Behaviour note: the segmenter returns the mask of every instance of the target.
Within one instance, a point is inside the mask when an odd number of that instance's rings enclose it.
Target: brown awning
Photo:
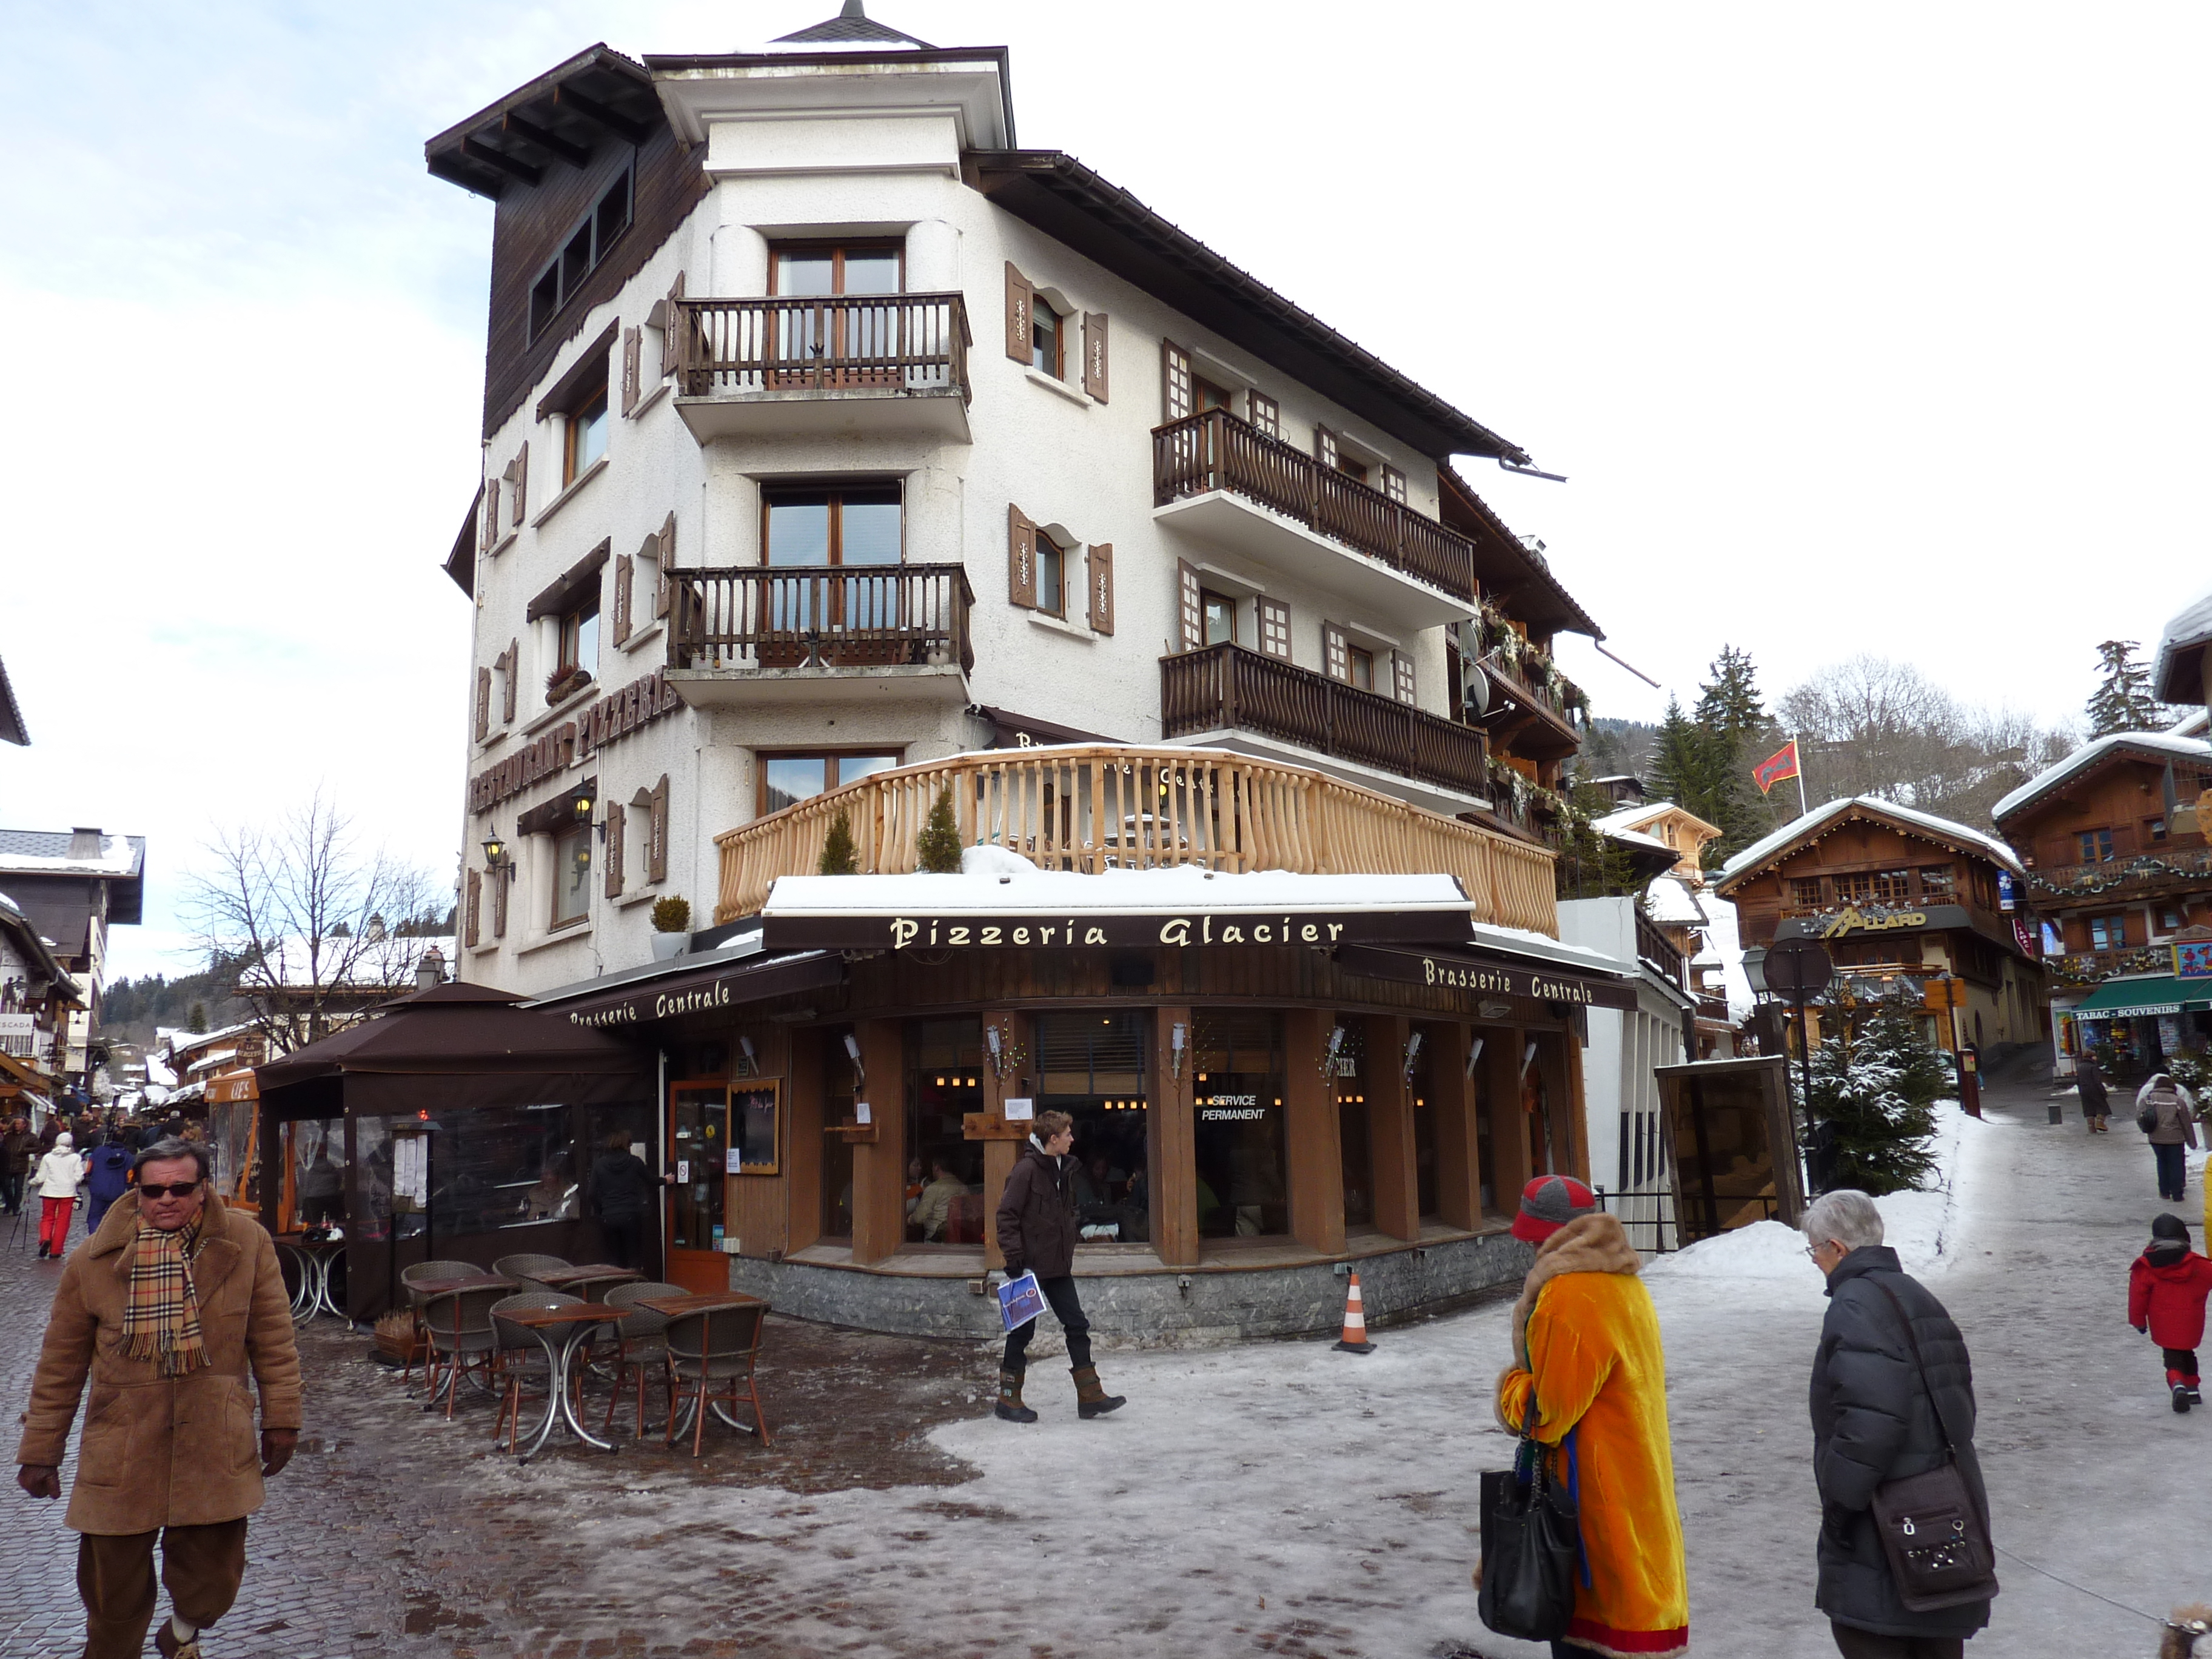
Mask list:
[[[1485,998],[1512,997],[1580,1006],[1632,1010],[1638,1006],[1637,981],[1555,967],[1533,957],[1519,957],[1478,949],[1422,952],[1352,945],[1336,952],[1338,963],[1346,971],[1373,977],[1436,988],[1463,995],[1470,1006]]]
[[[586,591],[598,592],[598,574],[607,560],[610,543],[603,542],[534,598],[526,608],[526,619],[532,622],[549,615],[556,615],[569,610]]]
[[[844,963],[840,957],[815,951],[795,956],[744,958],[712,966],[631,979],[618,986],[603,988],[582,988],[571,994],[542,999],[531,1007],[580,1027],[623,1028],[761,1001],[778,996],[840,984],[844,977]]]

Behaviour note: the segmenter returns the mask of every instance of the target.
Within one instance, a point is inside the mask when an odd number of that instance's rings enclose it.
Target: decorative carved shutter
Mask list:
[[[1407,485],[1406,475],[1397,469],[1385,465],[1381,468],[1381,478],[1382,491],[1391,501],[1402,504],[1407,501]]]
[[[1250,422],[1255,428],[1269,437],[1280,438],[1280,418],[1279,405],[1276,399],[1254,389],[1249,393],[1248,404]]]
[[[627,817],[626,809],[611,802],[606,808],[606,833],[605,894],[609,898],[619,897],[623,890],[625,864],[624,840]]]
[[[1115,632],[1112,544],[1091,544],[1090,550],[1089,584],[1090,603],[1088,621],[1094,632],[1109,635]]]
[[[1018,507],[1009,503],[1009,595],[1011,603],[1020,607],[1035,609],[1037,603],[1036,580],[1036,526]]]
[[[1010,359],[1027,366],[1032,362],[1034,351],[1033,316],[1035,301],[1033,287],[1010,261],[1006,263],[1006,354]]]
[[[670,612],[672,580],[671,573],[673,568],[677,529],[675,516],[672,511],[665,518],[659,535],[658,556],[659,581],[655,599],[655,617],[666,617]]]
[[[1322,635],[1325,673],[1328,678],[1342,683],[1349,683],[1348,644],[1345,632],[1334,624],[1325,622],[1322,626]]]
[[[493,872],[491,878],[492,916],[492,934],[495,939],[503,939],[507,929],[508,898],[514,878],[511,866],[507,870]]]
[[[1402,703],[1413,706],[1417,702],[1414,662],[1404,651],[1394,652],[1395,696]]]
[[[477,743],[484,742],[489,735],[489,719],[492,673],[489,667],[478,667],[474,716],[474,737]]]
[[[612,636],[614,643],[620,647],[627,642],[632,631],[632,593],[635,564],[632,556],[617,556],[613,601]]]
[[[1105,313],[1085,313],[1084,327],[1084,353],[1083,390],[1100,403],[1109,402],[1109,319]]]
[[[511,511],[511,523],[518,526],[523,522],[526,509],[526,487],[529,442],[526,440],[514,465]]]
[[[1194,412],[1193,368],[1188,352],[1164,338],[1162,343],[1163,365],[1163,420],[1170,422],[1184,418]]]
[[[500,495],[501,480],[488,479],[485,483],[481,534],[483,550],[489,552],[500,539]]]
[[[510,724],[515,720],[517,710],[519,669],[519,639],[511,639],[510,644],[504,654],[503,722]]]
[[[465,911],[465,942],[471,948],[477,947],[480,941],[480,913],[483,880],[482,873],[471,867],[466,873]]]
[[[1178,607],[1182,651],[1197,650],[1203,642],[1203,605],[1200,579],[1196,569],[1186,561],[1178,560]]]
[[[665,773],[653,787],[651,795],[647,855],[647,878],[649,882],[659,883],[666,879],[668,858],[669,780]]]
[[[632,326],[624,330],[622,341],[623,356],[622,410],[626,416],[633,414],[640,399],[641,365],[642,327]]]
[[[1291,659],[1290,607],[1280,600],[1261,596],[1255,601],[1260,647],[1264,654],[1288,663]]]
[[[1316,425],[1314,443],[1315,454],[1323,467],[1334,471],[1339,467],[1339,450],[1334,434],[1325,427]]]
[[[679,270],[666,297],[660,370],[664,378],[678,372],[684,362],[688,342],[688,328],[686,318],[678,303],[684,296],[685,272]]]

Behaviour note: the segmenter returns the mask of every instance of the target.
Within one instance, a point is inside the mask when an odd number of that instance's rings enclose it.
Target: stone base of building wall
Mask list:
[[[1334,1332],[1341,1324],[1347,1280],[1329,1261],[1298,1266],[1241,1270],[1206,1269],[1077,1273],[1078,1289],[1097,1343],[1112,1347],[1199,1346]],[[730,1263],[731,1288],[769,1298],[778,1313],[812,1322],[897,1334],[992,1341],[1003,1337],[994,1294],[975,1295],[969,1277],[931,1276],[814,1263],[734,1257]],[[1353,1263],[1360,1275],[1366,1322],[1377,1328],[1518,1289],[1533,1259],[1533,1248],[1502,1232],[1364,1255]],[[1030,1352],[1039,1358],[1065,1352],[1057,1321],[1043,1316]]]

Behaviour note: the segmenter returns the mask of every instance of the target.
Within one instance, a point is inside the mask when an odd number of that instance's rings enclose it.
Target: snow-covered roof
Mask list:
[[[1135,914],[1201,905],[1217,915],[1245,913],[1468,910],[1470,902],[1455,878],[1446,875],[1328,875],[1273,872],[1222,874],[1193,866],[1086,873],[1037,870],[1027,869],[895,875],[783,876],[775,881],[760,914],[765,918],[877,915],[909,910],[970,915],[1042,915]]]
[[[192,1062],[187,1068],[188,1074],[196,1074],[210,1071],[234,1061],[236,1058],[238,1050],[231,1047],[208,1053]]]
[[[166,1044],[172,1057],[180,1059],[203,1052],[214,1045],[231,1041],[254,1028],[252,1021],[237,1023],[202,1033],[194,1033],[180,1028],[156,1028],[156,1042]]]
[[[2170,703],[2187,703],[2206,701],[2206,692],[2201,653],[2212,641],[2212,592],[2206,592],[2177,614],[2166,623],[2153,658],[2150,686],[2151,695]],[[2186,655],[2196,659],[2186,673],[2182,672],[2182,659]]]
[[[1633,976],[1635,970],[1601,951],[1565,943],[1558,939],[1529,930],[1477,922],[1471,927],[1476,945],[1580,969],[1598,971],[1620,977]]]
[[[1716,881],[1723,884],[1743,872],[1764,864],[1775,854],[1826,824],[1856,811],[1917,829],[1942,840],[1968,846],[2007,869],[2022,874],[2022,866],[2010,848],[1993,836],[1957,823],[1874,797],[1855,796],[1832,801],[1798,817],[1731,857],[1717,873]]]
[[[1592,827],[1608,833],[1633,829],[1655,822],[1671,812],[1718,836],[1720,830],[1678,804],[1668,800],[1657,800],[1629,806],[1594,820]]]
[[[100,854],[95,857],[72,857],[72,831],[0,830],[0,872],[29,874],[81,874],[94,876],[137,877],[143,872],[145,843],[143,836],[101,836]]]
[[[1686,882],[1678,876],[1663,875],[1654,879],[1646,889],[1643,904],[1647,916],[1657,924],[1704,927],[1707,919],[1697,895]]]
[[[1670,846],[1662,840],[1637,830],[1609,827],[1606,819],[1593,822],[1593,828],[1598,833],[1623,844],[1656,849],[1670,856],[1679,858],[1680,849]]]
[[[2170,735],[2203,738],[2212,732],[2212,708],[2200,708],[2190,712],[2166,729]]]
[[[2172,731],[2117,732],[2094,738],[1996,803],[1991,817],[1999,823],[2069,781],[2094,767],[2116,750],[2131,750],[2154,759],[2184,758],[2212,764],[2212,743]]]

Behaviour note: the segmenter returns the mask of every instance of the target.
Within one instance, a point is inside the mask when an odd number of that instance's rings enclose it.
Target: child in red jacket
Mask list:
[[[2203,1404],[2196,1348],[2203,1338],[2208,1294],[2212,1294],[2212,1261],[2191,1250],[2187,1224],[2171,1213],[2161,1213],[2152,1223],[2152,1242],[2130,1268],[2129,1322],[2139,1332],[2146,1331],[2161,1346],[2174,1412],[2185,1413],[2193,1404]]]

